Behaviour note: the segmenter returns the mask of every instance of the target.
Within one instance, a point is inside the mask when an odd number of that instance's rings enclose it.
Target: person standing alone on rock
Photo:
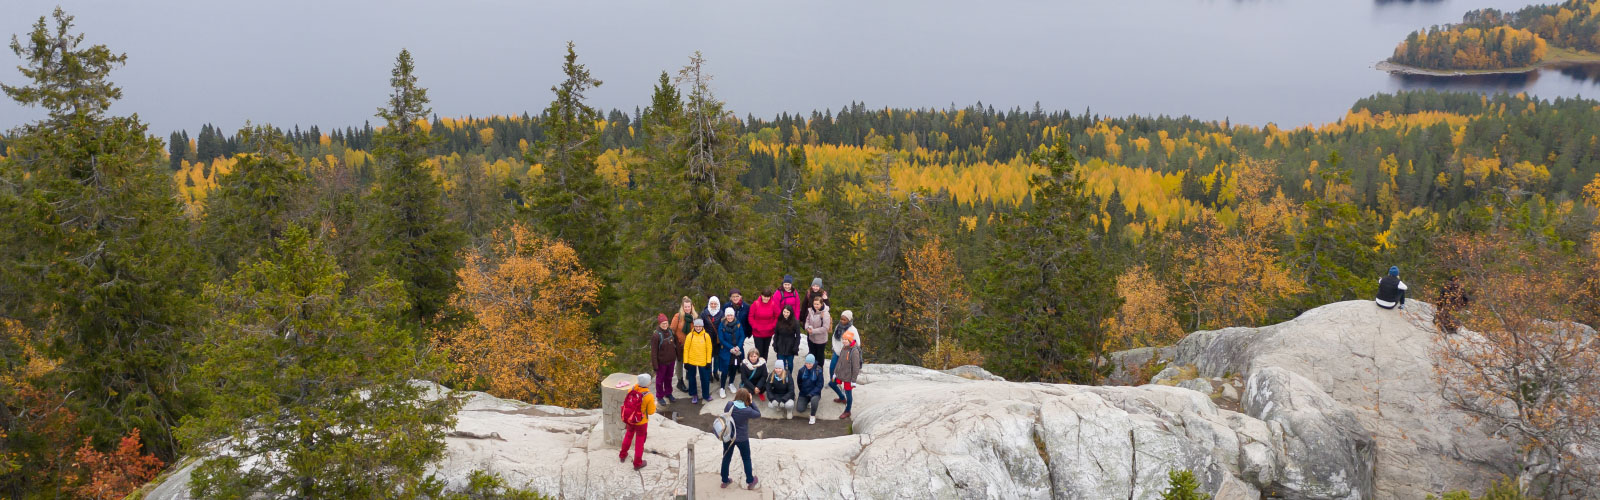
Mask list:
[[[620,417],[626,429],[619,453],[619,462],[627,460],[627,451],[631,444],[634,448],[634,458],[633,465],[635,470],[645,467],[646,463],[642,458],[642,453],[647,436],[648,424],[648,416],[656,412],[656,398],[652,398],[650,392],[652,377],[648,374],[638,374],[636,383],[624,400]]]
[[[1391,266],[1388,275],[1380,279],[1376,301],[1377,305],[1385,309],[1393,309],[1397,307],[1404,309],[1407,286],[1399,277],[1399,270],[1397,266]]]
[[[678,361],[681,350],[676,336],[670,329],[670,322],[666,315],[658,314],[658,328],[652,333],[649,344],[653,366],[655,370],[656,398],[659,402],[665,403],[676,400],[672,396],[672,380],[674,367]]]
[[[853,386],[862,367],[861,349],[858,342],[856,329],[852,327],[844,333],[844,349],[840,353],[833,379],[829,385],[839,397],[835,402],[846,404],[845,408],[839,420],[850,420],[853,403]]]
[[[703,320],[695,319],[692,324],[692,331],[687,335],[684,347],[683,362],[687,376],[688,386],[691,397],[691,404],[698,404],[702,400],[710,401],[709,392],[714,343],[710,335],[704,328]]]
[[[748,429],[749,420],[753,418],[760,418],[761,414],[758,408],[753,404],[750,392],[742,389],[736,393],[734,400],[726,404],[724,412],[730,414],[735,424],[735,435],[733,441],[724,445],[721,467],[721,488],[727,488],[732,482],[728,472],[734,448],[738,450],[742,459],[747,489],[755,489],[758,484],[758,478],[753,475],[753,471]]]
[[[825,379],[820,366],[816,364],[816,355],[807,353],[804,366],[797,371],[796,379],[798,387],[798,400],[797,410],[804,412],[809,406],[809,419],[808,424],[814,425],[816,421],[816,413],[820,406],[821,392]]]

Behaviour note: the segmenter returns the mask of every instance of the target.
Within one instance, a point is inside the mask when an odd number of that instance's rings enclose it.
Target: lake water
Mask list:
[[[998,108],[1090,109],[1103,115],[1164,114],[1288,126],[1337,120],[1354,100],[1374,93],[1419,88],[1519,92],[1545,97],[1600,94],[1600,69],[1571,69],[1520,76],[1449,79],[1393,76],[1373,69],[1411,29],[1458,20],[1469,9],[1489,6],[1513,11],[1527,2],[1500,0],[1387,1],[1357,0],[840,1],[788,2],[626,0],[558,3],[505,0],[210,2],[63,2],[90,39],[130,54],[128,66],[114,74],[127,93],[117,112],[139,112],[158,133],[212,122],[229,129],[249,120],[279,124],[360,125],[382,102],[393,56],[402,46],[413,50],[436,113],[449,116],[536,112],[548,102],[566,40],[576,40],[581,58],[606,85],[591,93],[592,103],[631,110],[645,102],[660,70],[679,68],[694,49],[706,53],[719,95],[742,115],[838,108],[854,100],[877,106],[941,108],[980,101]],[[59,0],[6,0],[0,20],[0,33],[19,33]],[[0,104],[0,127],[9,127],[39,114]],[[10,52],[0,56],[0,81],[17,82]]]

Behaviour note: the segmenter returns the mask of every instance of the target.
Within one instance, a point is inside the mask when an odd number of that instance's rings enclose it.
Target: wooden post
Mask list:
[[[696,474],[694,462],[694,442],[690,441],[687,448],[687,457],[686,468],[688,472],[687,491],[688,499],[695,499],[695,478]]]

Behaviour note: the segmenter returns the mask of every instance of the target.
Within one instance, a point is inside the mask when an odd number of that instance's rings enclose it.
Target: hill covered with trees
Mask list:
[[[1511,13],[1493,9],[1472,10],[1465,14],[1461,23],[1412,32],[1396,48],[1390,62],[1426,69],[1447,70],[1494,70],[1531,68],[1544,62],[1552,62],[1552,56],[1559,54],[1563,60],[1577,60],[1600,61],[1593,53],[1600,52],[1600,0],[1569,0],[1557,5],[1532,5]],[[1551,52],[1553,47],[1562,52]]]

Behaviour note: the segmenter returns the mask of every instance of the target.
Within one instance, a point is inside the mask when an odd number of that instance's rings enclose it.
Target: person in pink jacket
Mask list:
[[[775,299],[782,308],[789,309],[792,315],[797,318],[801,316],[803,307],[798,290],[794,288],[793,279],[792,275],[785,275],[782,283],[775,292]]]
[[[771,343],[782,308],[771,292],[763,291],[756,301],[751,304],[749,317],[756,350],[764,359],[768,354],[768,348]]]

